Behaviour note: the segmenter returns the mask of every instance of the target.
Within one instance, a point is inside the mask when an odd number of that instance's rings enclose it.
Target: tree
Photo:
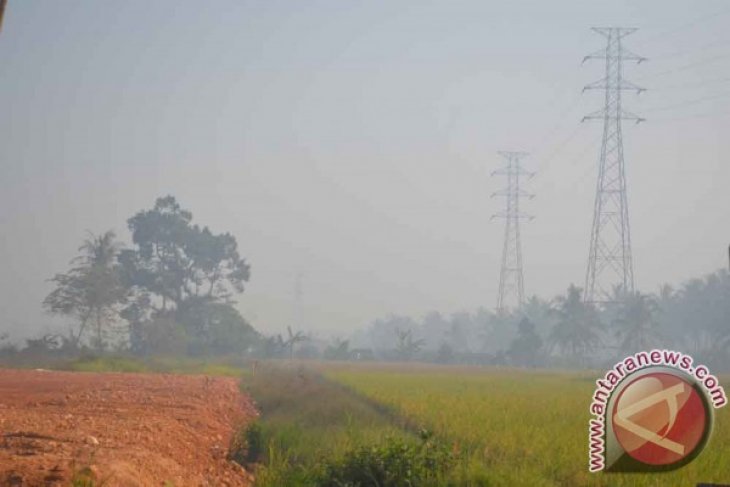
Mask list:
[[[375,350],[392,350],[393,339],[394,335],[398,336],[399,330],[406,329],[412,329],[418,327],[418,323],[413,319],[409,317],[397,315],[390,315],[384,318],[375,320],[368,329],[367,333],[370,343]]]
[[[258,334],[253,328],[240,314],[236,308],[226,303],[209,302],[205,299],[192,299],[186,300],[184,312],[178,313],[183,330],[188,342],[187,352],[193,355],[240,353],[256,344],[259,338]]]
[[[473,327],[472,316],[466,312],[458,312],[451,315],[448,329],[445,332],[445,337],[454,350],[461,353],[466,353],[470,352],[469,341],[470,343],[470,333]]]
[[[709,276],[705,279],[706,298],[706,310],[703,322],[703,327],[710,337],[709,358],[716,360],[728,360],[730,356],[730,273],[724,270]]]
[[[158,198],[153,209],[139,212],[127,221],[135,248],[123,251],[120,255],[128,284],[137,288],[139,292],[158,298],[150,304],[155,306],[157,311],[181,310],[188,299],[203,299],[213,302],[228,301],[235,294],[242,293],[250,275],[250,267],[238,252],[236,239],[230,233],[214,234],[207,228],[192,224],[192,213],[181,208],[173,196]]]
[[[676,339],[682,342],[695,357],[721,365],[730,362],[730,274],[724,270],[699,279],[693,279],[684,283],[678,291],[673,293],[668,303],[662,300],[661,325],[669,328]]]
[[[309,339],[302,331],[293,332],[290,326],[288,326],[287,331],[288,335],[286,341],[284,342],[286,347],[289,351],[289,355],[290,359],[293,359],[294,349],[297,343],[303,342]]]
[[[688,332],[688,338],[691,345],[691,350],[694,355],[698,354],[704,349],[709,348],[705,318],[707,306],[707,291],[705,283],[702,279],[693,279],[684,283],[680,292],[681,305],[680,312]],[[694,326],[688,326],[691,322]]]
[[[287,351],[287,345],[280,334],[277,335],[266,337],[260,341],[260,355],[266,358],[272,358],[281,357],[285,355]]]
[[[61,350],[67,346],[67,338],[60,335],[54,334],[45,334],[37,338],[26,338],[26,345],[23,351],[30,354],[45,355],[52,352]]]
[[[581,296],[582,290],[574,285],[570,285],[565,296],[557,296],[552,312],[556,320],[550,335],[550,341],[553,346],[557,346],[561,351],[580,363],[584,362],[586,353],[595,349],[600,343],[600,337],[599,333],[602,327],[596,309],[589,303],[584,303]]]
[[[435,358],[438,363],[452,363],[455,357],[455,353],[453,348],[450,344],[446,342],[442,342],[439,347],[436,354]]]
[[[481,325],[483,332],[481,333],[482,347],[482,351],[494,354],[498,352],[504,352],[509,346],[511,342],[515,337],[516,323],[519,318],[514,314],[500,313],[499,314],[491,313],[484,315],[487,320],[485,325]]]
[[[473,316],[473,320],[477,338],[480,344],[479,349],[483,352],[488,351],[496,346],[495,336],[495,327],[497,324],[496,315],[487,309],[480,307]],[[495,349],[491,351],[497,351]]]
[[[56,287],[43,301],[44,308],[51,313],[74,318],[77,322],[77,332],[71,331],[71,342],[75,347],[83,340],[84,334],[89,326],[93,327],[94,335],[91,341],[93,346],[99,350],[105,348],[105,335],[116,319],[119,306],[125,302],[127,291],[120,278],[119,267],[116,260],[120,247],[113,232],[109,231],[99,236],[90,234],[79,249],[80,255],[70,261],[73,267],[65,274],[57,274],[50,280]]]
[[[540,355],[543,342],[539,335],[536,332],[535,324],[525,316],[518,324],[517,336],[510,345],[509,354],[513,362],[517,365],[521,365],[534,367],[538,365],[540,361]]]
[[[549,336],[554,320],[551,310],[551,304],[547,301],[545,301],[536,296],[531,296],[523,306],[522,311],[524,315],[535,325],[535,331],[541,338],[545,339]]]
[[[350,349],[350,344],[349,340],[345,340],[338,338],[336,338],[331,345],[328,346],[324,352],[324,358],[331,360],[348,360],[351,354]]]
[[[144,329],[153,321],[153,309],[151,305],[150,295],[146,293],[138,293],[133,299],[129,299],[126,306],[120,312],[120,317],[128,323],[130,349],[133,353],[140,354],[146,353],[147,349],[146,334],[148,332]]]
[[[626,353],[650,349],[656,347],[659,340],[663,340],[659,335],[656,317],[658,309],[656,301],[653,297],[636,292],[625,294],[617,306],[617,316],[613,322],[616,337],[622,350]]]
[[[669,339],[676,345],[681,345],[685,340],[685,331],[679,318],[677,311],[677,300],[678,296],[673,287],[667,284],[663,284],[659,288],[658,292],[654,298],[657,306],[657,320],[660,324],[662,328],[667,334]]]
[[[166,355],[178,355],[185,354],[188,350],[188,340],[184,328],[169,315],[165,314],[161,314],[153,317],[150,322],[146,324],[142,330],[142,337],[144,345],[144,352],[148,353]]]
[[[444,337],[448,332],[450,325],[449,321],[442,316],[442,314],[436,311],[431,311],[424,316],[420,328],[421,335],[426,342],[426,347],[433,349],[436,349],[443,341]]]
[[[410,329],[405,331],[397,330],[397,336],[398,342],[396,347],[396,351],[399,357],[405,360],[411,360],[421,349],[424,343],[425,343],[423,339],[414,339]]]
[[[259,337],[233,306],[233,298],[244,291],[244,285],[250,277],[250,268],[245,259],[240,256],[236,239],[229,233],[215,234],[207,227],[201,227],[192,223],[193,216],[190,211],[182,209],[173,196],[158,198],[153,209],[139,212],[128,220],[134,247],[121,252],[119,256],[124,283],[131,291],[127,306],[121,314],[130,323],[130,341],[134,350],[143,350],[142,337],[151,335],[143,328],[166,323],[157,318],[170,318],[181,326],[189,343],[188,351],[194,353],[220,352],[225,353],[240,351],[248,347]]]

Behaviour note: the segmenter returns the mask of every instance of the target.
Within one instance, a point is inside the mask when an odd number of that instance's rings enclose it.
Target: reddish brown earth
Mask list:
[[[74,476],[86,469],[96,477],[95,485],[114,486],[250,486],[253,479],[243,468],[227,460],[227,450],[234,431],[257,414],[250,399],[240,393],[237,380],[232,378],[156,374],[86,373],[0,369],[0,486],[69,486]]]

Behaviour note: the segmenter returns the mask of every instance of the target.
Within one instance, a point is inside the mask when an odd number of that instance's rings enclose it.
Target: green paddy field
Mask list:
[[[316,485],[314,472],[352,450],[378,444],[393,438],[415,441],[419,431],[428,430],[439,444],[453,453],[453,465],[446,471],[422,485],[508,486],[693,486],[700,482],[730,483],[730,407],[716,410],[714,431],[707,447],[695,461],[675,472],[652,474],[589,474],[587,440],[590,402],[599,372],[581,372],[529,371],[419,365],[288,364],[244,379],[244,386],[260,403],[262,411],[261,425],[266,451],[262,458],[257,485]]]

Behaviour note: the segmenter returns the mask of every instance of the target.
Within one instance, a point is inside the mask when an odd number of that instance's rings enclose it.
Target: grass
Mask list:
[[[59,366],[62,369],[80,372],[132,372],[141,373],[150,371],[149,366],[140,360],[127,357],[106,356],[108,357],[85,357],[72,360]]]
[[[385,408],[365,399],[309,370],[294,366],[287,368],[267,366],[260,368],[256,375],[246,377],[243,382],[244,390],[253,396],[261,413],[260,429],[264,441],[263,456],[259,459],[261,463],[256,472],[256,486],[302,486],[315,485],[317,477],[324,466],[341,458],[346,453],[363,445],[376,444],[387,438],[397,438],[406,441],[415,439],[413,435],[397,424],[397,419],[389,415]]]
[[[469,368],[381,366],[324,368],[327,377],[349,387],[353,390],[389,407],[406,418],[426,425],[440,435],[454,442],[462,452],[462,485],[599,486],[645,486],[694,485],[700,482],[727,482],[730,474],[727,461],[730,456],[730,415],[727,408],[716,411],[715,430],[708,446],[694,462],[674,472],[655,474],[590,474],[587,470],[587,428],[589,417],[588,407],[595,386],[593,380],[598,374],[479,370]]]
[[[97,474],[91,466],[94,462],[94,457],[95,453],[91,453],[87,461],[82,463],[83,466],[79,467],[78,457],[72,460],[72,472],[70,482],[70,487],[101,487],[108,484],[109,478],[105,478],[99,479]]]
[[[111,372],[201,374],[218,376],[241,377],[251,372],[247,363],[235,357],[210,359],[212,360],[172,357],[153,357],[143,358],[124,355],[90,355],[76,358],[59,363],[54,366],[55,369],[85,372]]]

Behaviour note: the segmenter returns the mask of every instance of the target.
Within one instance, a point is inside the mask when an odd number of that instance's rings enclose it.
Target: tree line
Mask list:
[[[288,327],[285,335],[264,336],[255,330],[234,306],[250,277],[250,265],[239,253],[237,240],[229,233],[218,234],[193,222],[193,213],[182,208],[173,196],[158,198],[151,209],[140,211],[127,220],[132,244],[124,245],[112,231],[86,237],[67,271],[52,276],[53,288],[42,304],[49,313],[67,318],[71,322],[67,334],[50,334],[27,340],[27,351],[58,350],[75,353],[83,349],[151,354],[190,355],[233,354],[277,358],[319,358],[337,360],[416,360],[442,363],[495,364],[535,367],[540,366],[604,366],[633,352],[667,346],[688,353],[714,367],[730,370],[730,275],[726,270],[688,281],[676,288],[664,284],[654,293],[614,291],[612,303],[599,307],[583,301],[581,289],[573,285],[550,301],[534,296],[516,310],[500,314],[484,309],[447,315],[434,311],[419,319],[394,314],[380,319],[344,338],[324,341]],[[2,334],[0,344],[8,337]]]
[[[124,246],[111,231],[98,235],[90,234],[79,249],[79,255],[71,261],[69,270],[51,277],[54,288],[43,302],[43,307],[52,314],[70,318],[72,323],[68,334],[43,338],[59,348],[75,350],[85,347],[98,351],[123,350],[139,354],[159,353],[202,355],[240,352],[254,346],[260,335],[247,323],[234,306],[236,296],[242,293],[250,275],[250,265],[240,256],[236,239],[229,233],[215,234],[208,228],[193,224],[193,213],[182,208],[173,196],[158,198],[152,209],[141,211],[127,220],[132,245]]]
[[[526,366],[572,366],[589,367],[604,366],[635,352],[655,348],[672,348],[692,354],[696,359],[725,370],[730,369],[730,274],[723,269],[702,278],[691,279],[675,289],[668,285],[661,286],[656,293],[623,293],[616,289],[611,303],[599,307],[582,300],[582,289],[574,285],[569,286],[565,293],[547,301],[534,296],[516,310],[501,315],[482,308],[473,313],[461,312],[446,316],[438,312],[428,313],[420,320],[405,316],[393,315],[379,319],[353,337],[353,344],[373,349],[376,356],[400,360],[424,360],[448,363],[481,363]]]

